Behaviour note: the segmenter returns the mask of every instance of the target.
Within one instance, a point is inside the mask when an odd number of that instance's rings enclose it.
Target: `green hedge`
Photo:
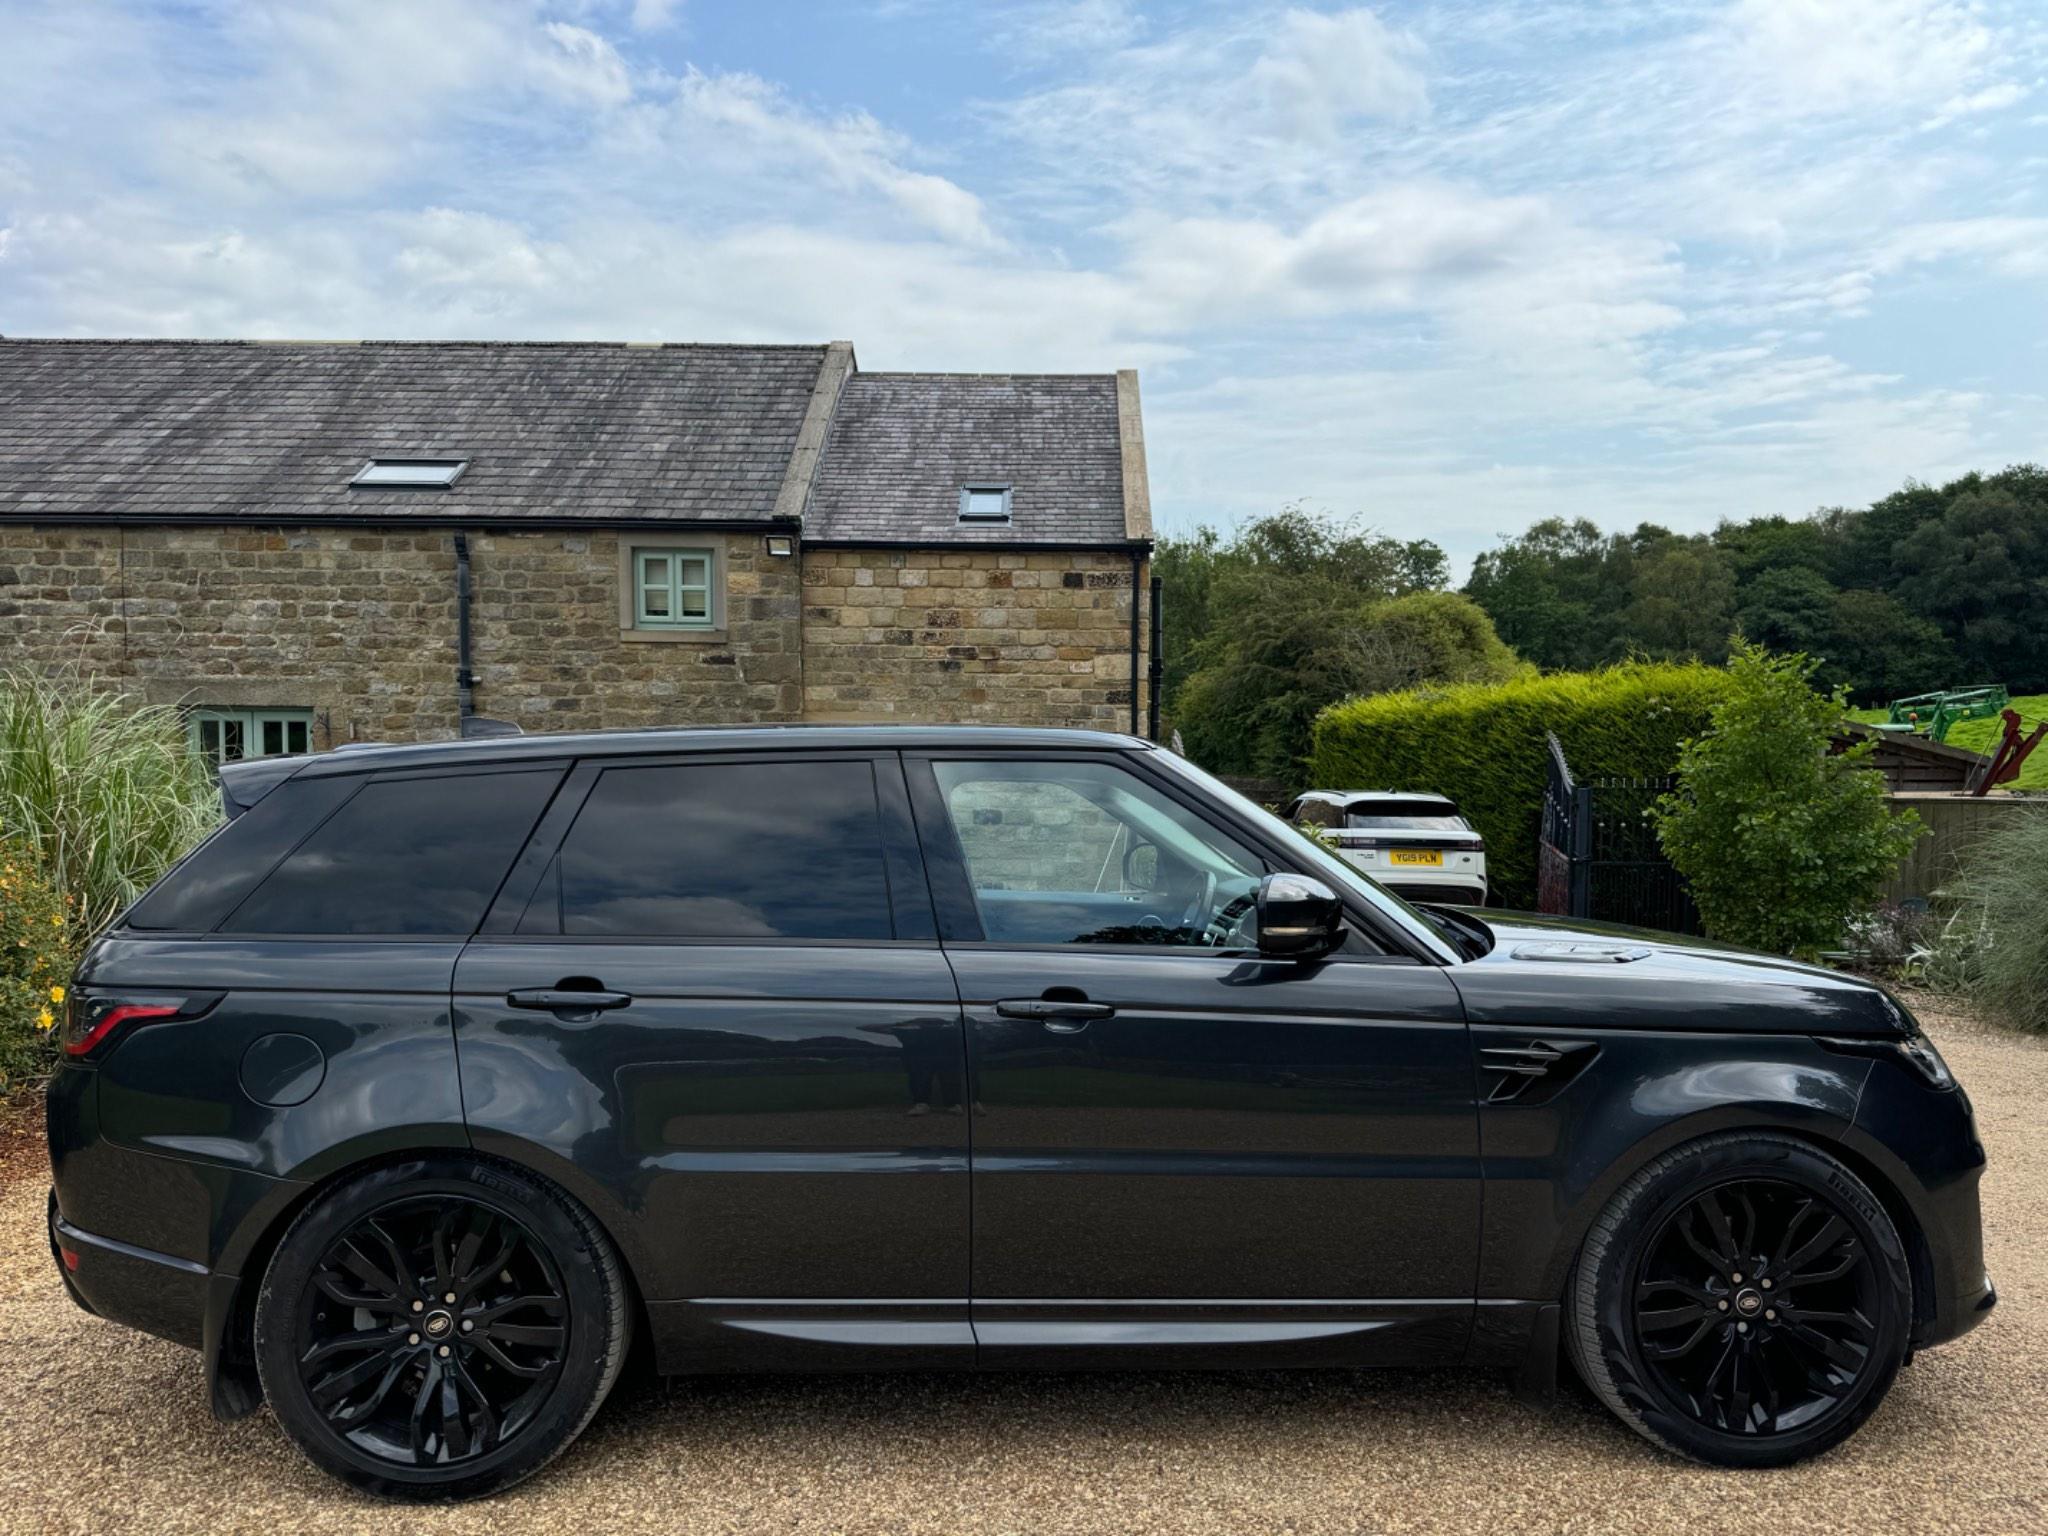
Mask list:
[[[1673,772],[1682,740],[1700,732],[1728,683],[1724,671],[1696,664],[1629,664],[1591,673],[1562,673],[1499,684],[1465,684],[1388,693],[1345,701],[1322,711],[1313,728],[1309,779],[1316,788],[1430,791],[1451,796],[1486,839],[1492,900],[1524,909],[1535,905],[1536,850],[1547,767],[1545,732],[1555,731],[1579,780],[1611,776],[1656,776]]]

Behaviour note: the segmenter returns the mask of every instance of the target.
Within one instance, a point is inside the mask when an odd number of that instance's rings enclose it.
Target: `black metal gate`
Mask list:
[[[1538,851],[1538,906],[1540,911],[1692,934],[1704,931],[1684,879],[1662,853],[1650,814],[1657,798],[1676,783],[1672,778],[1606,778],[1581,783],[1575,779],[1556,735],[1547,733],[1549,760]]]

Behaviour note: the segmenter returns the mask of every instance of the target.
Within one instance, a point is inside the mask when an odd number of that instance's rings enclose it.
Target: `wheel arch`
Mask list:
[[[254,1359],[255,1304],[261,1281],[285,1233],[306,1208],[333,1188],[375,1170],[426,1157],[463,1157],[484,1164],[509,1165],[583,1207],[619,1253],[637,1339],[649,1338],[649,1315],[641,1284],[637,1237],[624,1212],[599,1189],[594,1200],[588,1180],[560,1178],[548,1164],[562,1162],[533,1148],[477,1148],[465,1142],[430,1141],[404,1148],[385,1147],[342,1163],[325,1156],[314,1176],[297,1184],[291,1197],[256,1212],[235,1235],[236,1270],[233,1274],[215,1273],[208,1292],[202,1351],[211,1408],[217,1420],[233,1420],[254,1411],[264,1401]],[[519,1149],[537,1156],[512,1155]]]
[[[1768,1133],[1800,1140],[1844,1163],[1877,1197],[1896,1228],[1907,1251],[1913,1279],[1913,1316],[1915,1332],[1933,1320],[1935,1303],[1932,1248],[1921,1219],[1901,1180],[1857,1146],[1852,1124],[1826,1115],[1787,1115],[1781,1105],[1729,1107],[1729,1114],[1704,1114],[1668,1128],[1668,1133],[1647,1138],[1610,1164],[1599,1181],[1573,1206],[1567,1225],[1545,1271],[1544,1299],[1562,1302],[1571,1273],[1594,1221],[1625,1182],[1654,1160],[1692,1142],[1723,1134]]]

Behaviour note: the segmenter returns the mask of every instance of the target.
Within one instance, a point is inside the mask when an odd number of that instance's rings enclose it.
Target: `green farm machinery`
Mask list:
[[[1889,705],[1888,718],[1877,728],[1891,732],[1920,734],[1935,742],[1944,742],[1951,727],[1959,721],[1995,718],[2011,705],[2009,692],[2001,683],[1938,691],[1901,699]]]

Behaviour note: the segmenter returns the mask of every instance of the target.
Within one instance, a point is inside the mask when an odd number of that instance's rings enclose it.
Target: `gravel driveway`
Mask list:
[[[1754,1475],[1706,1470],[1663,1458],[1574,1391],[1547,1412],[1520,1406],[1491,1378],[1431,1373],[728,1379],[631,1388],[615,1398],[580,1442],[541,1476],[494,1502],[422,1511],[364,1502],[309,1469],[264,1413],[225,1427],[208,1417],[195,1355],[87,1317],[63,1297],[44,1244],[42,1167],[14,1173],[0,1197],[0,1531],[555,1532],[584,1536],[613,1531],[940,1532],[1679,1531],[2046,1532],[2048,1525],[2048,1046],[1926,1011],[1934,1034],[1973,1096],[1992,1164],[1984,1185],[1988,1257],[2003,1304],[1974,1334],[1905,1370],[1880,1414],[1847,1446],[1807,1467]]]

